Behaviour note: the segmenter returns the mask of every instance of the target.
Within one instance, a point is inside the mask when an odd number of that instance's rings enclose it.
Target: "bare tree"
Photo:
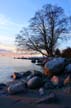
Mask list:
[[[18,44],[18,46],[23,46],[24,46],[24,42],[27,47],[28,48],[35,50],[39,52],[44,55],[53,55],[54,50],[57,44],[58,40],[63,38],[64,33],[66,33],[67,32],[69,28],[68,27],[68,18],[65,16],[64,11],[61,7],[56,6],[54,5],[48,4],[44,6],[43,7],[43,8],[37,12],[35,14],[33,18],[31,18],[30,23],[29,29],[23,30],[22,29],[21,38],[20,36],[19,41],[17,41],[19,36],[17,34],[16,41]],[[20,44],[20,38],[21,40],[21,45]],[[46,51],[46,54],[43,52]]]

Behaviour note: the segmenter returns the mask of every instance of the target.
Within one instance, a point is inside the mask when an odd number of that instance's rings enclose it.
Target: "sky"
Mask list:
[[[17,35],[22,28],[23,27],[27,27],[27,26],[29,23],[30,18],[32,18],[34,16],[35,12],[42,8],[43,5],[48,4],[48,3],[57,5],[62,7],[65,11],[66,15],[70,15],[71,13],[71,0],[0,0],[0,48],[4,48],[6,49],[13,50],[14,52],[15,48],[14,43],[16,35]],[[61,45],[62,47],[71,46],[71,40],[67,41],[69,42],[63,43]]]

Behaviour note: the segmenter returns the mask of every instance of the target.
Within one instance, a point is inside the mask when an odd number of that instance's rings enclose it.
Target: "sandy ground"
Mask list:
[[[34,103],[41,98],[45,97],[46,96],[41,96],[41,97],[37,94],[35,94],[37,93],[32,91],[27,94],[23,94],[23,93],[15,95],[1,96],[0,97],[0,108],[71,108],[71,89],[67,88],[66,88],[59,90],[60,89],[55,90],[51,90],[51,92],[55,92],[58,97],[60,101],[57,103],[52,103],[48,104],[50,103],[46,104],[44,103],[38,104]],[[47,94],[48,96],[48,93]]]

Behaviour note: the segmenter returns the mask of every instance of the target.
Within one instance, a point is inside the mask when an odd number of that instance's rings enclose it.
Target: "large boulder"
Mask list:
[[[53,75],[57,75],[63,72],[64,71],[65,63],[65,58],[57,57],[59,58],[55,58],[46,63],[44,67],[44,71],[45,75],[49,76]]]
[[[8,86],[8,93],[13,94],[24,92],[26,92],[27,88],[26,90],[26,84],[24,82],[20,81],[19,82],[12,84]]]
[[[65,73],[67,74],[71,74],[71,64],[68,64],[65,68]]]
[[[27,81],[27,87],[31,89],[36,89],[40,88],[43,84],[43,82],[40,77],[36,76],[33,77]]]
[[[37,76],[38,77],[43,78],[44,76],[44,74],[42,72],[34,70],[28,77],[27,75],[27,79],[26,77],[27,81],[33,77]]]

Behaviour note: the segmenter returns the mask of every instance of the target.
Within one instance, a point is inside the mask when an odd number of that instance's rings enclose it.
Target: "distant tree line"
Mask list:
[[[60,49],[56,49],[55,52],[55,56],[59,56],[67,58],[71,58],[71,47],[67,47],[67,48],[62,50],[62,52]]]
[[[55,53],[59,53],[58,49],[57,51],[55,50],[58,44],[58,41],[61,39],[65,39],[66,35],[64,34],[67,34],[70,30],[70,24],[71,18],[70,16],[66,16],[63,8],[60,7],[55,5],[47,4],[46,5],[42,7],[39,11],[37,11],[33,17],[33,18],[30,19],[30,22],[28,27],[27,28],[23,28],[17,35],[15,40],[18,51],[20,48],[21,50],[26,49],[28,49],[29,52],[30,49],[33,50],[37,51],[43,55],[47,55],[46,56],[48,55],[50,56],[54,55],[54,51]]]

